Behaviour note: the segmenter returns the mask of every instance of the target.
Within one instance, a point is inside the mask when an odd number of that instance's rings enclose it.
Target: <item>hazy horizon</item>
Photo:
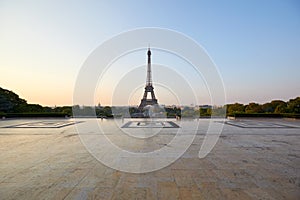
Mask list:
[[[300,96],[296,96],[286,99],[273,99],[268,101],[262,102],[253,101],[245,102],[237,101],[239,100],[232,102],[226,102],[226,104],[230,104],[239,103],[246,105],[250,103],[255,103],[262,104],[277,100],[281,100],[286,102],[290,100],[290,99],[294,99]],[[70,106],[74,106],[78,104],[61,104],[47,105],[36,102],[35,103],[27,101],[26,97],[23,97],[19,95],[20,98],[25,100],[30,104],[38,104],[42,106],[51,107],[55,107]],[[207,105],[212,106],[221,106],[223,105],[219,105],[205,104],[206,103],[200,104],[192,104],[194,103],[188,104],[166,104],[162,102],[159,102],[160,105],[169,106],[203,106]],[[115,105],[109,104],[102,104],[99,102],[94,105],[78,105],[81,106],[98,106],[100,103],[100,106],[119,106],[121,107],[134,106],[138,107],[140,102],[136,103],[138,104],[133,104],[121,105],[123,104],[118,105],[114,104]],[[8,88],[1,88],[14,92]]]

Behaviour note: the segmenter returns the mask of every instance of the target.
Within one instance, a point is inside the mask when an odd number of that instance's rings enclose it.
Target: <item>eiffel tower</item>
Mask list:
[[[138,108],[141,112],[145,106],[150,105],[154,105],[158,104],[158,102],[155,96],[154,92],[154,88],[152,84],[151,66],[151,52],[149,47],[147,53],[148,57],[147,72],[147,76],[145,90],[144,95]],[[151,98],[149,99],[147,99],[147,94],[149,93],[151,94]]]

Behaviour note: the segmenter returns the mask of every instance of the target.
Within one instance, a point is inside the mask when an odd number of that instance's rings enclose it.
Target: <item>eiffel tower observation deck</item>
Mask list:
[[[150,105],[154,105],[158,104],[158,101],[155,96],[154,92],[154,88],[152,84],[152,80],[151,63],[151,52],[150,48],[148,48],[147,57],[148,55],[147,72],[147,76],[145,89],[144,94],[138,109],[141,111],[147,106]],[[150,97],[149,99],[147,98],[148,94],[149,93],[150,93]]]

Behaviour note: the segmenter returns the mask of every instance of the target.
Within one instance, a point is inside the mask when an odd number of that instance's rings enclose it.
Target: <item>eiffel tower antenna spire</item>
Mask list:
[[[152,85],[152,81],[151,70],[151,51],[149,46],[147,54],[148,56],[147,71],[147,77],[146,86],[148,85]]]

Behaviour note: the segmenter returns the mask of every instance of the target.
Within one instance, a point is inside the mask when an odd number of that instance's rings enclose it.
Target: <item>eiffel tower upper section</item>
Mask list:
[[[143,97],[139,106],[139,110],[141,110],[142,111],[145,106],[150,105],[154,105],[158,104],[158,101],[155,96],[154,92],[154,88],[152,84],[152,80],[151,63],[151,51],[149,47],[147,53],[148,58],[147,69],[147,76],[145,89]],[[152,94],[149,96],[152,98],[147,99],[147,97],[148,93]]]

